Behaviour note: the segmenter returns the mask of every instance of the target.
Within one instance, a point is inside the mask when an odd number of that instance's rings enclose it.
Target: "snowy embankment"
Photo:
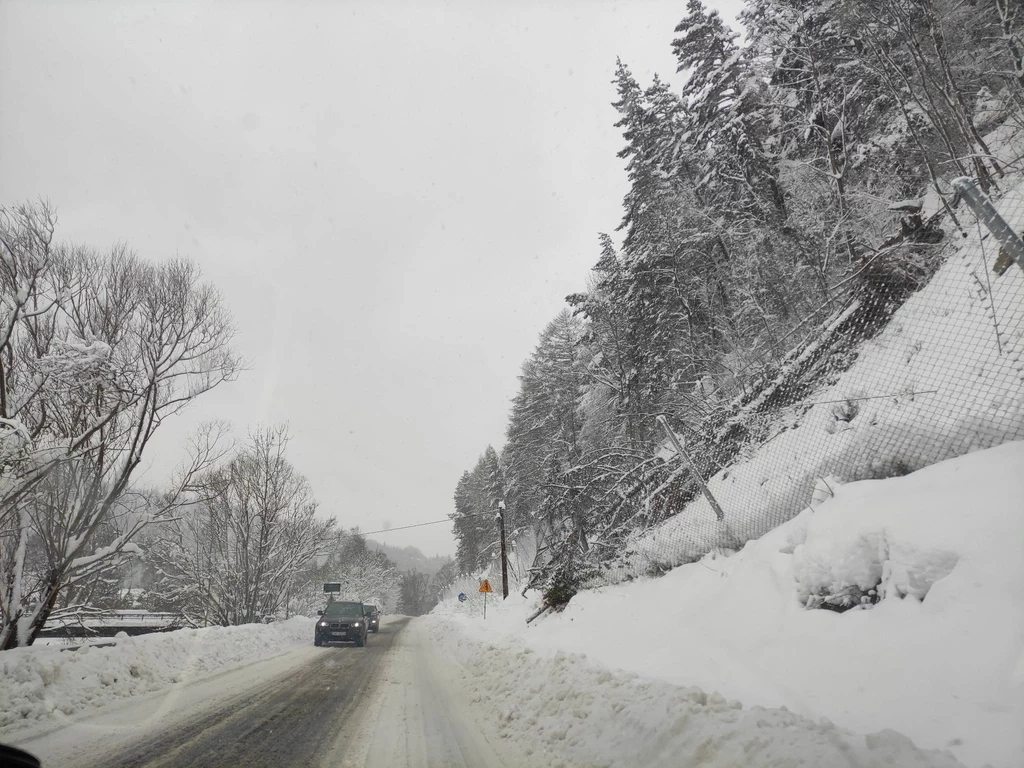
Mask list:
[[[146,694],[268,658],[309,642],[312,635],[312,620],[303,616],[276,623],[180,630],[172,632],[115,639],[115,645],[85,646],[76,651],[62,650],[52,645],[16,649],[0,653],[0,735],[33,723],[58,722],[69,716],[116,701]]]
[[[745,448],[734,463],[713,475],[707,484],[726,513],[727,528],[720,525],[708,501],[700,494],[663,524],[638,534],[631,542],[625,567],[603,574],[606,580],[615,581],[659,567],[673,566],[696,559],[711,549],[757,537],[800,512],[821,478],[835,477],[844,482],[897,475],[976,450],[1024,437],[1024,272],[1014,266],[999,275],[992,271],[1000,250],[984,228],[971,226],[965,240],[954,231],[947,237],[958,244],[925,288],[910,297],[878,336],[858,346],[856,361],[830,386],[821,388],[806,400],[765,418],[765,441]],[[1018,176],[1015,185],[1007,181],[997,206],[1015,232],[1024,230],[1024,182]]]
[[[924,749],[947,749],[966,765],[1016,768],[1024,762],[1024,444],[1019,441],[952,459],[899,478],[832,485],[833,495],[729,557],[713,556],[677,568],[663,577],[578,593],[562,613],[544,615],[527,627],[539,597],[489,601],[486,623],[476,594],[465,604],[446,600],[434,613],[461,630],[443,641],[467,664],[474,653],[480,666],[507,668],[508,681],[480,676],[478,695],[496,702],[507,694],[513,719],[535,718],[538,727],[554,728],[558,713],[571,713],[565,739],[590,739],[588,728],[618,739],[634,732],[678,746],[680,756],[696,749],[706,728],[709,750],[773,739],[771,727],[756,738],[740,724],[791,718],[804,739],[820,727],[821,740],[835,741],[837,732],[802,720],[824,718],[861,734],[896,730]],[[854,589],[879,603],[841,613],[805,608],[808,598]],[[672,686],[696,686],[752,707],[788,707],[794,715],[732,712],[718,699],[704,706],[700,695]],[[653,683],[612,677],[590,663],[639,675]],[[868,737],[861,747],[884,743],[895,749],[896,736]],[[545,660],[527,666],[528,648]],[[562,656],[558,653],[586,654],[587,662]],[[623,710],[610,720],[599,712]],[[909,756],[890,764],[913,765]],[[480,649],[480,642],[495,644],[496,650]]]

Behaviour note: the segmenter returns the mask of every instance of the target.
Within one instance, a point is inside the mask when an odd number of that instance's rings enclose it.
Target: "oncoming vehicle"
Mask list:
[[[364,612],[367,622],[368,630],[375,633],[379,631],[379,625],[380,613],[376,605],[364,605]]]
[[[318,612],[319,617],[315,628],[314,645],[318,646],[334,642],[354,642],[357,647],[361,647],[365,645],[367,637],[367,621],[363,614],[363,604],[359,602],[333,602],[328,604],[325,610]]]

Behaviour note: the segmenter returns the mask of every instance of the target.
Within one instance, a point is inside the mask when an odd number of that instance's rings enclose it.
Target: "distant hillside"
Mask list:
[[[368,549],[381,551],[391,560],[395,563],[400,571],[415,570],[422,573],[433,575],[447,562],[448,558],[440,556],[427,557],[416,546],[398,547],[389,546],[367,537],[366,542]]]

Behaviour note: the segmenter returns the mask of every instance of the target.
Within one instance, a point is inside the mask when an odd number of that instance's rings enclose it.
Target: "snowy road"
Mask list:
[[[342,733],[334,750],[321,765],[374,768],[489,767],[507,765],[523,765],[521,756],[500,760],[477,721],[483,711],[473,708],[470,696],[458,675],[461,668],[444,658],[429,636],[430,626],[418,619],[397,636],[387,664],[368,698],[365,711],[361,717],[351,719],[352,730]]]
[[[458,694],[424,629],[404,618],[388,621],[363,649],[346,646],[300,648],[258,665],[187,685],[19,742],[20,746],[39,756],[45,765],[123,768],[190,766],[364,766],[375,767],[480,766],[503,765],[469,721],[468,702]]]
[[[390,632],[373,636],[365,648],[359,649],[347,645],[323,648],[298,669],[275,678],[215,707],[203,711],[184,723],[103,758],[97,765],[119,768],[204,766],[209,767],[313,765],[319,756],[331,750],[338,734],[353,716],[359,714],[367,693],[374,687],[384,659],[406,621],[392,625]]]
[[[288,649],[234,671],[190,675],[168,689],[136,697],[42,732],[14,734],[3,738],[41,757],[44,766],[135,768],[189,766],[304,766],[339,768],[535,768],[631,768],[637,765],[676,768],[849,768],[889,765],[911,768],[959,768],[952,754],[917,749],[907,738],[889,730],[860,735],[780,709],[749,708],[699,689],[615,674],[578,656],[538,654],[510,637],[497,642],[472,637],[465,622],[451,616],[433,615],[412,620],[397,617],[386,622],[366,647],[315,647],[298,633]]]

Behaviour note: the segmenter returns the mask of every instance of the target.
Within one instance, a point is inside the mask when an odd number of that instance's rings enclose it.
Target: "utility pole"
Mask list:
[[[498,502],[497,516],[500,532],[500,548],[502,579],[502,589],[503,599],[507,598],[509,593],[508,582],[508,569],[506,543],[506,532],[505,527],[504,514],[506,507],[505,502],[502,500]]]

